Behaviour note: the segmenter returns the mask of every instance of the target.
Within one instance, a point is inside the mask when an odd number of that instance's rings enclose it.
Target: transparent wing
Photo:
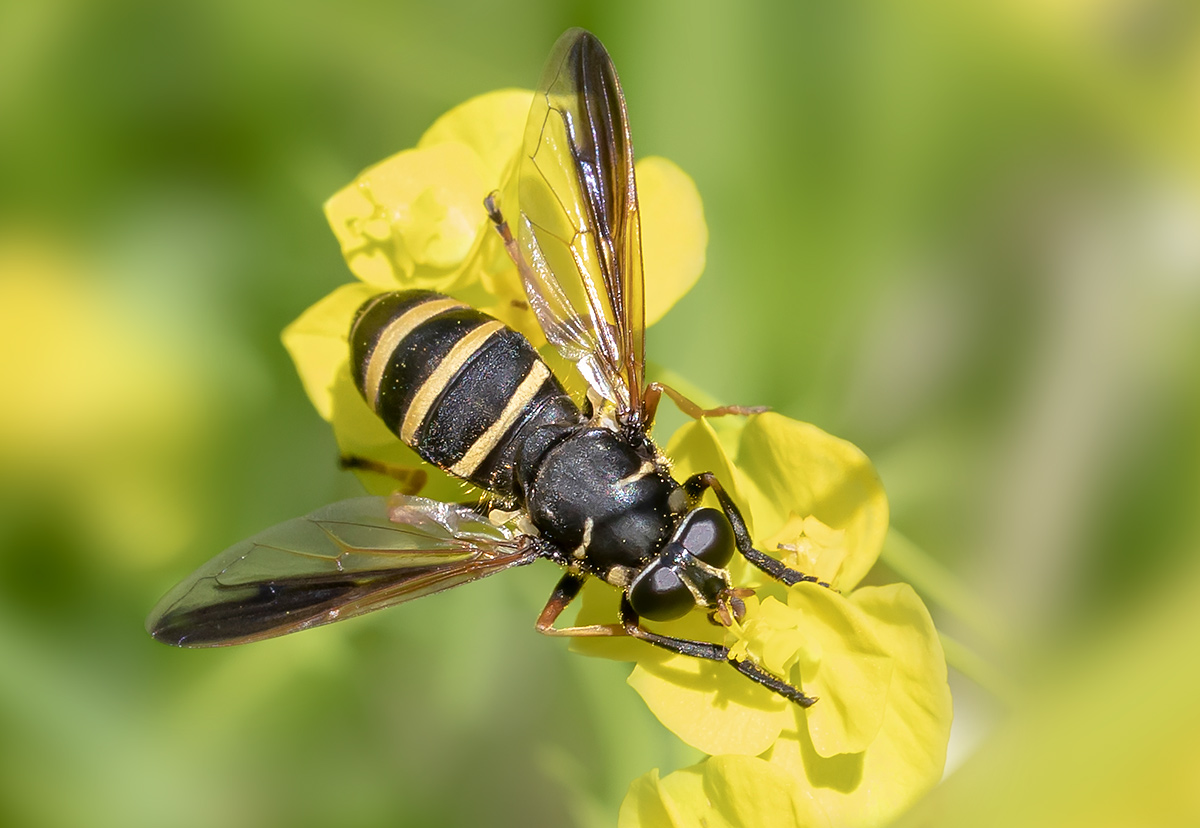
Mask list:
[[[156,606],[147,620],[147,630],[158,640],[178,646],[197,647],[237,644],[277,636],[373,611],[473,581],[502,570],[532,562],[539,556],[526,537],[494,524],[466,507],[415,497],[395,495],[390,498],[364,497],[338,502],[303,517],[282,523],[227,549],[174,588]]]
[[[581,29],[571,29],[558,39],[544,70],[527,123],[519,176],[518,240],[528,267],[522,268],[527,296],[547,337],[567,359],[574,361],[591,387],[614,404],[621,420],[641,420],[644,367],[644,307],[640,228],[632,146],[623,95],[613,63],[597,37]]]

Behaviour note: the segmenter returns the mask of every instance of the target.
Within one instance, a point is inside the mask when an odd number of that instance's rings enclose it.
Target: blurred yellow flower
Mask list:
[[[698,471],[714,471],[741,509],[761,549],[780,550],[784,562],[832,583],[836,591],[805,583],[787,590],[737,558],[732,566],[734,583],[758,588],[742,621],[727,629],[710,623],[700,612],[661,627],[672,635],[722,642],[821,699],[805,711],[720,664],[665,652],[629,639],[574,639],[572,647],[582,652],[637,662],[629,681],[666,727],[713,758],[660,780],[655,772],[633,784],[622,812],[622,825],[821,825],[874,825],[890,819],[934,783],[942,773],[951,712],[944,656],[925,606],[906,585],[854,589],[878,557],[888,523],[887,501],[874,469],[859,449],[816,428],[772,413],[723,424],[720,438],[705,419],[683,426],[666,446],[678,480]],[[442,291],[484,309],[543,346],[544,338],[524,298],[520,280],[482,206],[482,195],[499,189],[501,208],[515,203],[516,161],[530,92],[501,91],[470,100],[439,119],[416,146],[371,167],[327,202],[326,212],[357,283],[341,287],[309,309],[283,335],[316,409],[332,423],[342,452],[412,468],[423,464],[370,411],[349,379],[347,335],[354,312],[372,294],[395,289],[424,288]],[[707,233],[699,196],[690,178],[667,160],[650,158],[638,163],[648,325],[657,320],[692,286],[703,269]],[[616,591],[589,581],[577,623],[609,622],[616,617]],[[431,478],[421,494],[450,501],[468,496],[463,483],[426,466]],[[363,471],[367,489],[386,494],[395,482]],[[563,363],[551,349],[543,350],[552,367]]]
[[[105,285],[101,268],[49,234],[0,232],[0,348],[6,356],[0,363],[0,383],[8,395],[0,409],[0,491],[13,509],[26,509],[39,499],[57,504],[61,527],[73,526],[88,541],[96,567],[148,567],[186,546],[197,531],[191,478],[178,472],[195,464],[194,447],[210,434],[206,425],[214,417],[198,361],[179,337],[164,336],[155,319]],[[0,550],[0,556],[25,554],[14,548]]]

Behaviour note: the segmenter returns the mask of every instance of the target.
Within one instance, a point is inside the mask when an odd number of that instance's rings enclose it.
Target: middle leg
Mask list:
[[[623,636],[628,634],[622,624],[599,624],[558,628],[553,626],[558,617],[577,596],[584,582],[583,576],[568,572],[561,578],[536,622],[535,627],[539,633],[551,636],[576,637]]]
[[[627,596],[622,596],[620,610],[621,624],[628,635],[674,653],[715,661],[723,661],[748,678],[804,708],[811,707],[819,698],[806,695],[802,691],[750,661],[736,658],[731,655],[729,648],[714,643],[663,635],[647,630],[640,626],[640,618],[631,605]]]

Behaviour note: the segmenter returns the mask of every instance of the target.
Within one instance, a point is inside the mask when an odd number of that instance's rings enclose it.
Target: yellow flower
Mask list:
[[[673,635],[723,643],[821,699],[805,711],[721,664],[668,653],[629,639],[576,639],[571,646],[585,653],[637,662],[629,681],[667,728],[712,758],[660,780],[656,771],[634,782],[621,813],[622,826],[715,825],[875,825],[890,819],[941,777],[951,713],[944,656],[928,614],[915,592],[903,585],[854,589],[877,559],[887,528],[887,502],[874,468],[857,448],[816,428],[772,413],[713,426],[703,419],[679,430],[666,446],[678,480],[698,471],[713,471],[742,510],[759,548],[779,553],[784,562],[832,583],[836,591],[807,583],[786,590],[738,557],[731,566],[735,585],[756,587],[743,618],[729,628],[713,625],[699,612],[660,628]],[[438,119],[416,146],[369,168],[327,202],[326,211],[350,269],[360,281],[337,289],[290,325],[283,334],[314,407],[332,424],[342,452],[406,467],[423,465],[366,406],[349,377],[347,335],[354,312],[369,296],[392,289],[425,288],[446,292],[496,316],[542,346],[546,342],[525,300],[519,278],[482,207],[482,196],[499,189],[501,210],[515,213],[515,170],[531,92],[501,91],[470,100]],[[647,325],[657,320],[691,287],[703,269],[707,232],[698,193],[689,177],[665,159],[648,158],[638,163]],[[617,591],[594,580],[587,585],[577,623],[606,623],[616,618]],[[421,494],[447,501],[472,496],[461,482],[425,465],[430,479]],[[575,371],[546,346],[542,353],[569,387]],[[362,471],[367,489],[387,494],[396,481]]]
[[[742,507],[761,550],[781,551],[784,561],[832,582],[834,591],[807,582],[786,589],[743,564],[734,567],[734,584],[756,584],[757,597],[748,600],[745,617],[727,631],[696,617],[662,627],[664,632],[722,642],[820,699],[805,710],[750,682],[725,665],[619,643],[588,641],[576,645],[579,650],[637,661],[629,682],[663,723],[686,742],[715,757],[659,780],[656,771],[633,784],[622,811],[621,828],[697,824],[702,815],[710,825],[813,825],[865,826],[887,823],[939,780],[943,770],[952,711],[944,655],[926,607],[907,584],[854,588],[879,555],[887,525],[887,501],[871,464],[856,447],[809,425],[770,413],[723,426],[720,436],[703,420],[680,429],[668,446],[678,477],[713,468]],[[749,791],[782,779],[788,779],[788,804],[759,819],[724,810],[712,792]],[[596,590],[581,613],[582,624],[610,611]],[[700,805],[686,797],[698,787],[708,792]],[[761,758],[740,763],[725,754]]]
[[[307,394],[321,416],[332,423],[341,452],[410,468],[422,465],[417,455],[397,440],[370,411],[354,387],[349,374],[347,337],[354,311],[370,296],[391,290],[422,288],[441,291],[476,306],[525,334],[537,346],[546,341],[526,301],[520,280],[482,206],[484,196],[499,189],[501,210],[515,211],[515,171],[532,92],[506,89],[469,100],[437,119],[413,149],[405,150],[365,170],[325,203],[326,214],[351,271],[361,281],[340,287],[306,311],[284,331],[283,340],[298,369]],[[644,270],[655,275],[645,286],[646,325],[654,324],[695,283],[703,269],[707,234],[699,194],[690,178],[669,160],[652,157],[637,162]],[[472,496],[465,485],[428,466],[429,481],[421,494],[445,500],[461,500]],[[396,482],[368,471],[359,474],[368,491],[386,495]],[[548,347],[542,353],[571,390],[572,370]]]
[[[797,786],[787,773],[758,758],[733,755],[717,757],[660,779],[656,769],[634,782],[621,808],[618,825],[622,828],[682,828],[702,825],[711,828],[771,828],[775,826],[803,826],[807,828],[831,828],[839,823],[832,822],[813,797]]]

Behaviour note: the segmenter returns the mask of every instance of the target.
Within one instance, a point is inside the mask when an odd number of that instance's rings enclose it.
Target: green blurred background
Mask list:
[[[358,621],[238,650],[182,652],[153,643],[141,629],[145,613],[170,585],[231,542],[359,490],[336,466],[332,434],[307,403],[278,335],[308,305],[351,278],[320,212],[322,201],[366,166],[414,143],[434,118],[472,94],[533,83],[557,34],[582,24],[603,38],[622,73],[638,154],[669,156],[697,180],[712,236],[705,278],[649,335],[650,357],[729,403],[766,404],[858,443],[879,465],[899,529],[930,584],[972,606],[968,614],[931,602],[940,627],[968,648],[955,661],[986,686],[951,672],[957,707],[952,766],[1006,724],[1011,704],[1066,660],[1146,609],[1195,557],[1200,516],[1200,20],[1195,2],[1126,0],[702,2],[492,3],[1,0],[0,5],[0,700],[0,819],[11,825],[610,825],[629,781],[654,766],[667,772],[698,758],[655,722],[623,680],[627,666],[573,656],[531,627],[557,573],[540,566]],[[1189,666],[1197,651],[1166,647]]]

